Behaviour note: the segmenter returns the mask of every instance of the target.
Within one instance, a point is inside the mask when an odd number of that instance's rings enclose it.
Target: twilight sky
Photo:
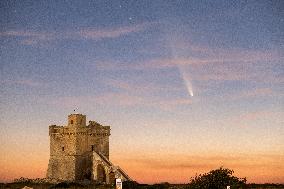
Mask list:
[[[49,156],[49,145],[48,126],[52,124],[63,125],[67,124],[67,115],[74,111],[88,115],[86,120],[95,120],[105,125],[111,125],[110,150],[110,159],[116,164],[120,165],[132,178],[142,183],[153,183],[165,181],[176,183],[188,183],[191,176],[224,166],[234,170],[236,176],[247,177],[248,182],[284,182],[284,56],[284,1],[227,1],[125,1],[10,1],[2,0],[0,4],[0,103],[0,152],[0,182],[5,182],[20,177],[45,177]]]

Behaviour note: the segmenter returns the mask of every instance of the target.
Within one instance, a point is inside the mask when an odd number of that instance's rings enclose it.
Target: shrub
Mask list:
[[[123,185],[123,189],[134,189],[138,188],[138,184],[139,185],[136,181],[124,181],[122,185]]]
[[[189,188],[196,189],[226,189],[227,186],[230,186],[231,189],[240,188],[245,188],[246,184],[246,178],[239,178],[232,175],[235,171],[225,168],[221,168],[214,170],[210,171],[209,173],[201,174],[192,178],[191,177],[191,182],[189,184]]]

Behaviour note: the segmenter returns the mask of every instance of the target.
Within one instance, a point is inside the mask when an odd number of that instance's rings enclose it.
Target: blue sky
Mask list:
[[[88,119],[95,120],[112,127],[111,146],[111,160],[123,166],[137,181],[150,183],[163,181],[186,182],[188,177],[198,172],[204,172],[222,165],[233,167],[242,176],[247,176],[251,182],[284,182],[283,163],[276,167],[276,163],[283,159],[283,106],[283,71],[284,5],[282,1],[59,1],[0,1],[1,111],[0,149],[7,154],[1,157],[0,164],[5,169],[0,180],[8,180],[16,177],[25,176],[16,171],[20,166],[24,170],[29,169],[21,164],[12,165],[10,157],[19,158],[19,162],[24,162],[28,159],[41,160],[34,168],[35,172],[25,175],[33,177],[44,176],[48,160],[48,125],[55,124],[64,125],[68,115],[74,110],[87,115]],[[167,169],[150,169],[158,162],[167,163],[182,162],[186,165],[193,162],[183,159],[192,155],[198,155],[188,159],[203,162],[195,166],[185,166],[181,169],[174,169],[181,178],[175,180],[167,175]],[[152,175],[148,177],[138,171],[142,164]],[[20,147],[23,151],[15,155],[12,149]],[[126,156],[138,161],[125,160],[121,152]],[[255,172],[245,169],[253,165]],[[259,159],[260,154],[265,155],[266,159]],[[200,156],[208,158],[204,162]]]

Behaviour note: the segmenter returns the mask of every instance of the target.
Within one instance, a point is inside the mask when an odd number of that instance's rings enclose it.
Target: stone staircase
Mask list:
[[[132,181],[132,179],[127,175],[125,171],[118,166],[116,166],[107,158],[102,154],[98,152],[94,152],[108,165],[108,167],[113,169],[113,170],[118,172],[119,174],[123,175],[123,178],[124,176],[127,180]]]

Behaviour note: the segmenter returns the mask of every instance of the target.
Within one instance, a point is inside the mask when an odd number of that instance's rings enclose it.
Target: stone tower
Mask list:
[[[67,126],[59,126],[53,125],[49,126],[50,146],[50,156],[47,174],[48,178],[66,181],[76,181],[85,179],[94,180],[100,182],[110,183],[114,181],[115,178],[120,178],[124,180],[130,180],[129,176],[120,168],[118,166],[114,166],[109,160],[109,146],[110,126],[104,126],[94,121],[89,121],[89,125],[86,125],[86,116],[81,114],[72,114],[68,116],[68,122]]]

